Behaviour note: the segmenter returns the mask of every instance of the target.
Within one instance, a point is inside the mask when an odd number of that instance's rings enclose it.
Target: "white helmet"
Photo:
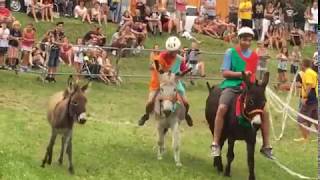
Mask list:
[[[243,27],[239,29],[238,33],[238,37],[244,34],[249,34],[253,36],[254,36],[254,32],[253,32],[252,28],[248,27]]]
[[[181,46],[181,42],[178,37],[174,36],[169,37],[166,41],[166,49],[169,51],[177,51],[179,50]]]

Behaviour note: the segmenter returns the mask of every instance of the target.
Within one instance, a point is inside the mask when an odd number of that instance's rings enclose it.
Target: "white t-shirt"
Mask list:
[[[85,7],[81,8],[78,4],[75,8],[74,13],[75,11],[75,17],[77,18],[79,16],[83,16],[85,12],[86,13],[87,12],[87,8]]]
[[[314,22],[318,22],[318,8],[314,9],[316,8],[311,8],[312,19]]]
[[[98,0],[99,3],[103,4],[107,4],[108,2],[108,0]]]
[[[8,38],[10,34],[10,31],[7,27],[6,29],[0,28],[0,47],[6,47],[10,46],[8,44]]]

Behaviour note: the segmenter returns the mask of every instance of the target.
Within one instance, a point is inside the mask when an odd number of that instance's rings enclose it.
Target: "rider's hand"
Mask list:
[[[162,74],[165,72],[161,69],[160,71],[159,69],[159,73]]]
[[[252,72],[251,71],[247,71],[245,72],[246,76],[248,76],[252,74]]]

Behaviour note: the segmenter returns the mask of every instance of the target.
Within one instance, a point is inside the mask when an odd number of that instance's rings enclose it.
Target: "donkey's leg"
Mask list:
[[[61,149],[59,159],[58,161],[61,166],[63,162],[63,155],[65,150],[66,140],[66,135],[64,134],[61,139]]]
[[[161,126],[159,121],[158,130],[158,154],[157,156],[158,160],[162,160],[162,156],[164,151],[164,138],[166,131],[166,129]]]
[[[249,170],[249,180],[255,180],[254,165],[254,155],[255,147],[255,143],[246,142],[248,143],[246,143],[247,145],[247,159]]]
[[[174,153],[174,157],[176,165],[177,166],[182,166],[182,164],[180,160],[180,138],[179,125],[177,121],[173,126],[172,130],[173,130],[172,136],[172,140]]]
[[[225,174],[223,175],[230,177],[231,165],[231,164],[234,159],[234,145],[235,141],[233,140],[228,140],[228,145],[227,160],[227,165],[225,170]]]
[[[68,156],[69,163],[69,167],[68,169],[71,174],[74,174],[74,169],[72,161],[72,133],[71,133],[66,137],[67,147],[66,152]]]
[[[41,166],[44,167],[45,167],[45,164],[48,163],[50,165],[52,161],[52,154],[53,148],[57,134],[54,130],[52,130],[51,139],[50,137],[49,146],[48,144],[47,148],[43,161]]]

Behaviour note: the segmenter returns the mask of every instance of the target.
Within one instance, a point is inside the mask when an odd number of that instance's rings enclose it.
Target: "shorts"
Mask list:
[[[314,33],[317,33],[318,32],[317,29],[318,31],[317,27],[318,29],[318,24],[310,24],[309,27],[310,25],[310,29],[309,30]]]
[[[199,64],[198,63],[196,64],[188,64],[188,67],[191,68],[192,68],[191,73],[193,75],[197,75],[199,70]]]
[[[305,22],[304,31],[311,31],[311,26],[307,21]]]
[[[308,105],[302,105],[301,103],[301,107],[299,113],[316,120],[318,120],[318,103],[310,105],[306,104]],[[298,115],[297,121],[302,124],[306,125],[306,126],[310,127],[313,123],[309,121]]]
[[[2,56],[6,54],[8,50],[8,47],[0,47],[0,55],[2,55]]]
[[[216,19],[216,16],[212,15],[208,15],[208,20],[212,20]]]
[[[175,14],[176,14],[176,18],[181,20],[184,21],[186,20],[186,12],[176,11]]]
[[[30,46],[22,45],[21,48],[22,51],[32,52],[32,46]]]
[[[246,19],[241,19],[241,27],[246,27],[244,26],[252,28],[253,25],[252,20]]]
[[[281,69],[278,68],[278,73],[283,73],[287,72],[287,70]]]
[[[298,70],[298,66],[296,66],[292,64],[291,63],[290,70],[291,75],[292,74],[296,74]]]
[[[48,67],[57,67],[59,63],[59,61],[60,49],[58,48],[51,48],[49,52],[49,54]]]
[[[285,28],[288,32],[292,32],[290,31],[292,30],[294,26],[294,22],[287,22],[289,23],[285,23]]]
[[[262,28],[262,23],[263,19],[254,19],[255,29],[257,30],[261,30]]]
[[[235,88],[225,88],[221,93],[221,95],[219,99],[219,104],[223,104],[228,106],[232,104],[231,103],[234,99],[235,97],[236,99],[237,95],[241,93],[241,91],[239,87]]]
[[[167,12],[169,17],[170,17],[171,20],[173,20],[177,18],[176,13],[174,12]]]

